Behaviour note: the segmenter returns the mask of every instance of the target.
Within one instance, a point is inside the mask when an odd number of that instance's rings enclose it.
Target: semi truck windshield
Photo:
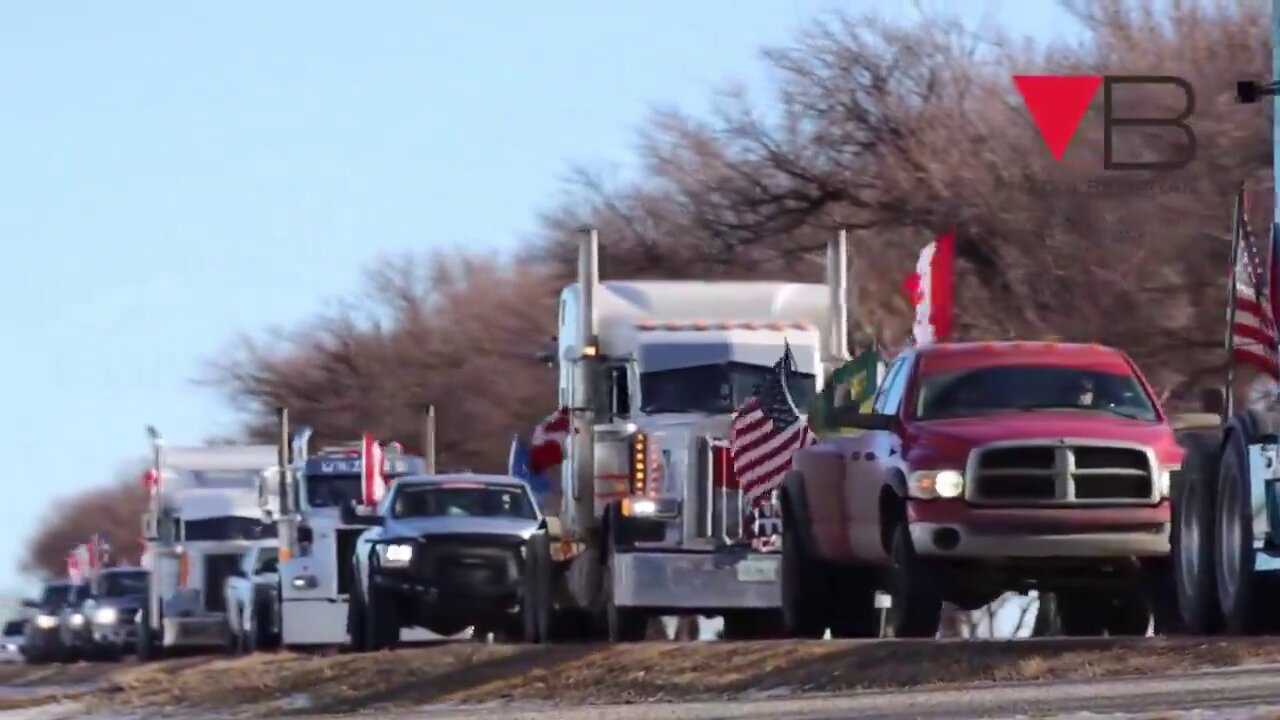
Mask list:
[[[188,541],[208,541],[253,540],[276,537],[275,524],[251,518],[232,516],[226,516],[195,520],[183,521],[183,540]]]
[[[309,475],[306,479],[306,498],[309,506],[315,508],[341,507],[360,500],[362,495],[361,477],[357,474],[350,475]]]
[[[123,571],[117,572],[104,573],[99,580],[98,595],[105,597],[123,597],[146,594],[147,590],[148,576],[145,571]]]
[[[713,414],[726,414],[735,411],[748,401],[769,378],[773,368],[739,363],[696,366],[641,374],[641,411],[647,414],[661,413],[694,412]],[[788,390],[798,410],[804,412],[815,393],[816,384],[814,374],[793,372],[787,375]]]

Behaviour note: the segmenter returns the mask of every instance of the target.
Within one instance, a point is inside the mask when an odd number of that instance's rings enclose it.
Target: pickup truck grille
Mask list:
[[[1052,441],[1044,441],[1015,445],[1000,445],[976,449],[972,454],[967,471],[966,499],[975,504],[1022,505],[1151,504],[1159,500],[1154,471],[1153,457],[1145,447],[1133,445],[1105,445]]]
[[[523,538],[506,536],[461,534],[442,536],[427,536],[416,545],[411,566],[412,575],[444,585],[465,586],[493,586],[511,583],[520,577],[521,563],[519,549],[523,543]]]

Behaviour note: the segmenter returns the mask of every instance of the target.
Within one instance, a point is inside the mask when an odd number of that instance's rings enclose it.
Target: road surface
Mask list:
[[[301,720],[365,717],[387,720],[581,720],[875,720],[964,720],[982,718],[1061,718],[1075,720],[1101,720],[1112,718],[1227,720],[1280,719],[1280,664],[1152,677],[990,685],[829,695],[774,692],[771,697],[749,696],[713,701],[670,703],[648,702],[625,705],[568,706],[494,703],[481,706],[431,706],[410,710],[370,709],[354,715],[293,715]],[[87,715],[82,708],[67,704],[43,709],[0,712],[0,720],[134,720],[164,716],[153,712]],[[174,708],[171,716],[194,720],[226,720],[230,715],[204,714]],[[305,709],[305,696],[297,696],[287,703],[293,712]]]

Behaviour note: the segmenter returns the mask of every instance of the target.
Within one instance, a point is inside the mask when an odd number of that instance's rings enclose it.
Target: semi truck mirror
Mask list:
[[[1200,399],[1201,411],[1205,413],[1213,413],[1222,416],[1225,406],[1225,394],[1221,388],[1203,388],[1200,392]]]

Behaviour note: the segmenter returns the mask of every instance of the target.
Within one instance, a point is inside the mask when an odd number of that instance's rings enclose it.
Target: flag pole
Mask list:
[[[1241,246],[1241,215],[1243,211],[1244,186],[1242,182],[1234,198],[1231,228],[1231,271],[1229,277],[1227,323],[1224,342],[1227,353],[1227,364],[1224,393],[1223,416],[1224,421],[1234,413],[1234,397],[1233,393],[1234,377],[1234,326],[1236,311],[1236,289],[1238,281],[1239,257]]]

